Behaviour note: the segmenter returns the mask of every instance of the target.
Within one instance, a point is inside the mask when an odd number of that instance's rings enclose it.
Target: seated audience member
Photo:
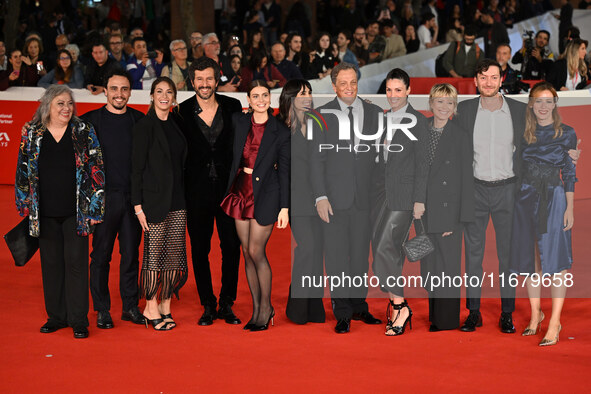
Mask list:
[[[420,46],[420,42],[416,35],[416,31],[414,25],[407,25],[404,32],[405,36],[404,40],[405,42],[406,50],[407,54],[413,53],[418,51]]]
[[[112,34],[109,38],[109,57],[115,60],[120,64],[121,68],[125,69],[127,65],[128,58],[123,51],[123,36],[120,34]]]
[[[96,95],[102,93],[106,86],[106,81],[105,77],[114,69],[120,67],[116,60],[109,58],[107,50],[103,43],[97,43],[92,46],[92,56],[93,60],[91,60],[86,69],[85,78],[84,77],[86,87],[92,94]]]
[[[6,55],[6,47],[4,42],[0,40],[0,71],[3,71],[7,69],[8,65],[8,58]]]
[[[142,29],[139,27],[134,27],[130,32],[130,34],[129,34],[132,39],[132,40],[138,37],[144,37],[144,33]]]
[[[255,80],[264,80],[271,89],[281,87],[283,87],[287,81],[279,71],[273,64],[269,64],[266,54],[257,51],[253,53],[248,66],[243,68],[242,71],[240,86],[240,91],[247,92],[251,82]]]
[[[38,86],[46,88],[53,84],[65,84],[74,89],[79,89],[84,87],[84,77],[81,70],[74,65],[71,54],[67,50],[63,49],[57,52],[56,66],[38,81]]]
[[[586,51],[588,45],[588,41],[580,39],[574,39],[567,44],[565,51],[565,57],[555,62],[552,68],[552,72],[548,74],[547,80],[551,83],[557,91],[574,90],[586,88],[589,77],[589,72],[588,67],[585,61]]]
[[[547,72],[551,69],[554,58],[554,55],[547,47],[550,37],[550,33],[545,30],[539,30],[535,36],[534,41],[534,47],[531,52],[527,50],[524,38],[524,45],[519,51],[515,53],[512,59],[513,64],[525,63],[522,67],[521,72],[523,79],[532,80],[544,79]]]
[[[418,27],[419,21],[417,17],[414,13],[412,4],[412,0],[405,0],[402,6],[401,15],[401,28],[404,32],[407,26],[412,25],[415,29]]]
[[[367,39],[365,27],[359,25],[355,30],[353,34],[353,40],[351,45],[350,43],[350,49],[355,56],[358,62],[359,67],[363,66],[367,64],[369,60],[369,50],[368,52],[369,43]]]
[[[22,61],[29,66],[33,66],[37,71],[38,75],[41,77],[47,73],[47,62],[44,56],[43,51],[43,46],[41,40],[38,36],[34,35],[28,37],[25,43],[22,53]]]
[[[252,56],[254,52],[259,51],[264,53],[268,53],[263,40],[262,30],[255,30],[248,33],[248,40],[245,45],[244,50],[248,59]]]
[[[221,53],[225,56],[230,57],[231,53],[230,52],[231,48],[232,48],[237,45],[240,45],[240,39],[237,35],[233,34],[229,34],[225,35],[223,40],[223,44],[221,48],[223,52]]]
[[[417,34],[420,42],[419,50],[428,49],[436,46],[440,44],[437,40],[438,31],[438,27],[435,15],[429,12],[423,15],[422,20],[421,26],[419,26]],[[431,33],[431,29],[433,30],[433,34]]]
[[[296,66],[300,67],[302,59],[302,38],[298,33],[293,33],[288,35],[286,39],[285,44],[287,50],[287,54],[286,59],[293,62]]]
[[[280,42],[275,42],[271,47],[271,64],[275,66],[283,76],[287,80],[295,79],[299,79],[303,78],[302,73],[298,67],[291,61],[285,58],[286,54],[285,46]]]
[[[369,58],[368,63],[376,63],[381,62],[383,58],[383,54],[386,46],[386,42],[384,37],[380,35],[380,23],[374,20],[369,22],[366,30],[367,40],[369,44],[368,47]]]
[[[310,63],[306,73],[305,78],[310,79],[323,78],[329,75],[335,65],[339,63],[338,55],[333,54],[330,35],[325,32],[320,32],[315,43],[316,49],[310,53]],[[285,78],[289,80],[294,79],[302,79],[300,78]]]
[[[203,56],[204,54],[204,48],[202,42],[203,36],[201,32],[195,31],[190,34],[190,40],[191,52],[188,58],[188,61],[193,61]]]
[[[342,62],[350,63],[358,67],[359,67],[359,62],[354,54],[349,48],[350,43],[352,38],[351,32],[347,30],[343,30],[337,34],[337,40],[336,44],[338,49],[338,57],[341,63]]]
[[[497,46],[496,60],[501,66],[501,78],[502,82],[501,91],[504,94],[515,94],[520,92],[520,88],[517,83],[518,79],[518,76],[516,71],[510,67],[508,63],[511,57],[511,47],[507,44],[501,44]]]
[[[217,86],[217,91],[236,92],[240,83],[232,83],[234,75],[228,58],[220,54],[220,43],[216,34],[214,33],[209,33],[204,35],[202,40],[204,51],[204,56],[208,57],[215,61],[220,67],[221,76]]]
[[[39,76],[34,66],[27,65],[22,59],[22,54],[20,50],[15,49],[9,52],[8,65],[6,70],[0,71],[0,91],[3,91],[13,86],[36,86],[39,79]]]
[[[234,55],[236,55],[240,57],[241,59],[245,59],[246,61],[246,58],[244,54],[244,51],[241,46],[237,44],[232,46],[228,49],[228,53],[227,56],[230,57]]]
[[[496,55],[496,47],[502,43],[508,43],[509,39],[507,29],[502,22],[496,21],[490,10],[481,14],[480,18],[481,28],[479,35],[480,36],[484,37],[484,45],[485,58],[494,59]]]
[[[470,78],[475,76],[476,65],[482,56],[481,48],[475,42],[476,34],[475,30],[472,26],[468,26],[465,30],[462,42],[450,43],[450,44],[443,58],[443,66],[448,73],[453,77],[458,78]]]
[[[188,53],[186,43],[182,40],[173,40],[170,44],[170,50],[173,58],[169,64],[162,69],[161,75],[171,78],[177,87],[177,91],[183,91],[192,90],[188,70],[191,63],[187,61]]]
[[[242,59],[240,56],[236,55],[231,55],[230,58],[230,63],[233,71],[235,75],[233,83],[235,83],[241,78],[242,72]]]
[[[446,42],[454,42],[461,41],[463,38],[464,27],[460,18],[456,17],[451,20],[450,27],[446,35]]]
[[[383,53],[382,60],[384,60],[404,55],[408,52],[404,41],[402,37],[398,32],[396,26],[391,19],[386,19],[381,22],[385,41],[385,47]]]
[[[133,82],[132,89],[137,89],[150,90],[153,81],[158,77],[159,77],[164,66],[163,61],[163,53],[159,51],[155,51],[155,53],[148,53],[146,41],[143,37],[137,37],[133,39],[132,44],[135,53],[128,59],[127,70]],[[156,54],[155,58],[149,56]]]

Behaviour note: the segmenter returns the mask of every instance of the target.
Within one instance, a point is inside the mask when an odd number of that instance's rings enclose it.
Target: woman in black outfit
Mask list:
[[[553,72],[548,75],[547,80],[553,85],[555,90],[559,91],[585,89],[587,85],[588,76],[588,67],[585,61],[586,52],[588,45],[588,41],[578,38],[569,42],[565,50],[565,57],[553,63],[552,68]]]
[[[266,330],[275,313],[271,303],[271,290],[272,274],[265,250],[275,222],[280,229],[286,228],[288,223],[290,156],[290,131],[270,113],[270,91],[264,80],[253,80],[249,86],[247,95],[252,113],[247,114],[239,113],[233,115],[233,126],[235,131],[232,168],[229,174],[236,174],[229,181],[229,190],[221,205],[225,213],[235,219],[237,232],[240,239],[245,260],[245,270],[253,301],[253,312],[251,318],[244,328],[253,331]]]
[[[421,260],[421,272],[425,280],[428,273],[430,277],[446,275],[452,278],[461,276],[461,252],[463,223],[473,221],[475,212],[472,162],[473,152],[468,133],[454,120],[448,120],[456,113],[457,103],[457,91],[451,84],[437,84],[432,87],[429,99],[430,107],[434,116],[428,119],[427,159],[430,169],[427,184],[426,208],[425,219],[426,229],[436,250]],[[431,283],[438,284],[430,280],[423,283],[429,294],[429,319],[431,323],[430,331],[451,330],[459,327],[461,286],[444,286],[431,289]]]
[[[187,152],[187,144],[184,136],[178,128],[170,115],[170,110],[176,103],[176,86],[172,80],[167,77],[159,77],[153,83],[151,89],[151,104],[147,115],[134,125],[133,132],[131,197],[135,213],[144,232],[144,252],[140,280],[140,296],[146,298],[146,306],[143,313],[146,320],[146,327],[149,321],[155,330],[164,331],[176,327],[170,311],[172,295],[177,294],[188,278],[186,255],[185,229],[186,225],[186,210],[184,197],[183,170]]]
[[[325,319],[325,312],[322,299],[325,288],[303,287],[302,276],[323,277],[323,247],[321,223],[315,208],[315,201],[309,180],[309,152],[311,145],[307,138],[307,127],[305,115],[306,110],[313,107],[311,86],[308,81],[301,79],[295,79],[288,82],[283,89],[279,101],[279,114],[278,119],[291,129],[291,144],[292,150],[290,220],[292,232],[296,243],[292,265],[292,280],[286,308],[286,316],[295,323],[302,324],[313,322],[323,323]]]
[[[20,215],[29,217],[29,234],[39,238],[44,297],[48,320],[40,329],[40,333],[51,333],[68,326],[72,327],[75,338],[88,338],[89,278],[88,237],[95,225],[104,219],[104,173],[102,155],[97,136],[91,124],[82,120],[75,115],[75,105],[70,87],[62,85],[52,85],[44,93],[34,117],[22,137],[19,151],[15,184],[17,210]]]

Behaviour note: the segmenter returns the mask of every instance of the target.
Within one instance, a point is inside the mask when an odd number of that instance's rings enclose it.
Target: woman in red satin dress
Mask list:
[[[251,319],[244,327],[245,330],[258,331],[266,330],[275,314],[271,302],[271,288],[272,274],[265,250],[275,222],[280,229],[286,228],[288,223],[290,156],[290,130],[270,114],[270,90],[263,80],[255,80],[249,85],[247,93],[248,101],[252,112],[248,114],[237,113],[233,117],[234,139],[232,168],[230,174],[237,174],[229,182],[229,192],[221,204],[225,213],[235,219],[237,232],[240,239],[245,260],[245,270],[253,301],[253,311]]]

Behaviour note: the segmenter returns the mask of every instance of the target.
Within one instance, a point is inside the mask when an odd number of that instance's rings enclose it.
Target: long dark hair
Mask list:
[[[271,91],[266,81],[261,79],[257,79],[250,82],[247,87],[247,91],[246,92],[248,97],[250,97],[250,94],[253,89],[257,87],[263,87],[267,89],[269,93],[269,95]],[[269,106],[268,113],[270,117],[273,115],[273,109]],[[249,108],[250,111],[253,108]]]
[[[294,79],[287,82],[283,88],[279,100],[279,113],[277,118],[287,126],[289,127],[288,122],[298,122],[292,109],[293,99],[296,98],[298,93],[305,87],[311,91],[311,85],[306,79]],[[295,125],[297,130],[297,124],[292,124],[293,127]]]
[[[74,63],[71,54],[68,50],[62,49],[57,52],[55,72],[54,71],[54,76],[57,81],[62,81],[66,83],[70,82],[73,76],[74,72]],[[60,58],[62,54],[67,55],[70,59],[70,64],[66,70],[64,71],[60,65]]]
[[[174,99],[173,105],[175,105],[176,104],[177,92],[176,84],[168,77],[164,76],[162,76],[155,79],[151,86],[150,92],[150,96],[152,97],[155,91],[156,86],[160,83],[162,82],[166,82],[170,87],[173,91],[173,101]],[[150,103],[149,111],[154,111],[154,103],[152,100]]]

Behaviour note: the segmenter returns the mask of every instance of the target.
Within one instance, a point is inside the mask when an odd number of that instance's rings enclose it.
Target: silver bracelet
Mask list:
[[[138,211],[140,212],[135,212],[135,214],[136,216],[144,212],[143,211],[143,210]]]

